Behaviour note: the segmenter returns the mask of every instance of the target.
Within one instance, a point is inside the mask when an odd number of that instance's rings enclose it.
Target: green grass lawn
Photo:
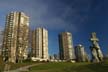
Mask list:
[[[16,64],[12,63],[9,63],[10,67],[11,65],[10,70],[12,70],[25,66],[27,66],[35,63],[33,62],[26,62],[28,63],[25,62],[23,63],[14,63]]]
[[[77,63],[63,62],[56,63],[52,62],[45,63],[35,66],[29,69],[31,70],[28,72],[107,72],[108,70],[108,60],[104,61],[106,62],[95,64],[97,63],[82,63],[84,62],[80,63]],[[40,63],[38,62],[33,62],[27,61],[27,62],[12,64],[14,63],[10,63],[11,67],[11,69],[15,69],[21,67],[33,64]],[[3,69],[4,66],[4,64],[1,58],[0,61],[0,70],[3,71],[4,67]]]
[[[24,61],[21,63],[9,63],[10,67],[11,65],[10,70],[12,70],[22,67],[30,65],[40,63],[38,62],[28,61]]]
[[[25,61],[21,63],[7,63],[10,67],[9,71],[10,70],[13,70],[21,67],[31,65],[36,63],[38,62],[27,61]],[[1,57],[0,58],[0,72],[4,70],[5,64],[3,61]]]
[[[68,63],[49,63],[43,64],[30,68],[30,71],[28,72],[107,72],[108,70],[108,63],[97,64],[85,63],[72,63],[66,62]]]

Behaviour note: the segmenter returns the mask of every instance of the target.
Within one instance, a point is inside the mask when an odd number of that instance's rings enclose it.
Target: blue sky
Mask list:
[[[30,18],[30,28],[33,29],[37,28],[38,27],[45,27],[49,32],[49,53],[51,54],[58,53],[58,47],[59,49],[58,42],[58,35],[60,32],[67,31],[71,32],[72,34],[74,46],[78,45],[76,44],[80,44],[84,45],[86,51],[90,54],[90,50],[89,47],[91,44],[91,42],[89,40],[91,32],[95,32],[97,33],[97,37],[100,39],[99,43],[104,54],[107,54],[108,52],[108,16],[108,0],[0,0],[0,30],[4,30],[3,29],[5,25],[5,17],[9,12],[14,11],[21,11],[27,14]]]

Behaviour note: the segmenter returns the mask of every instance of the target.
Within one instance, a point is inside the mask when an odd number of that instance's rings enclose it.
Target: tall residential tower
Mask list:
[[[80,44],[75,47],[75,51],[76,61],[81,62],[89,61],[89,58],[85,50],[83,45]]]
[[[43,59],[44,60],[48,60],[49,57],[48,52],[48,31],[46,29],[42,28],[37,28],[36,30],[32,31],[32,57],[34,57],[40,60]]]
[[[71,33],[67,32],[61,32],[63,33],[59,34],[59,47],[60,59],[63,60],[71,60],[75,59],[74,50],[72,41],[72,37]]]
[[[14,63],[22,61],[22,60],[27,58],[27,53],[28,43],[28,39],[29,25],[29,17],[22,12],[13,12],[9,13],[6,17],[6,20],[4,34],[3,41],[2,52],[3,60],[6,61],[10,62],[14,62]]]

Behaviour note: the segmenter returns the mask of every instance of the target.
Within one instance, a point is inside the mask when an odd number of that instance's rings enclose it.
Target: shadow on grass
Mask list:
[[[108,64],[104,63],[99,63],[97,64],[91,64],[87,65],[87,69],[88,68],[94,71],[95,72],[107,72],[108,70]]]
[[[99,64],[93,63],[95,64],[91,63],[93,64],[85,64],[73,65],[69,67],[64,68],[64,72],[107,72],[108,70],[108,64],[104,63],[97,63]]]

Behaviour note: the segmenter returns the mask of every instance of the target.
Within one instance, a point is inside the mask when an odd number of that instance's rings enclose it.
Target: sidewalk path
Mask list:
[[[19,68],[14,70],[4,71],[5,72],[20,72],[25,71],[29,71],[29,68],[35,66],[42,64],[44,63],[36,63],[38,64],[34,64],[22,67]]]

